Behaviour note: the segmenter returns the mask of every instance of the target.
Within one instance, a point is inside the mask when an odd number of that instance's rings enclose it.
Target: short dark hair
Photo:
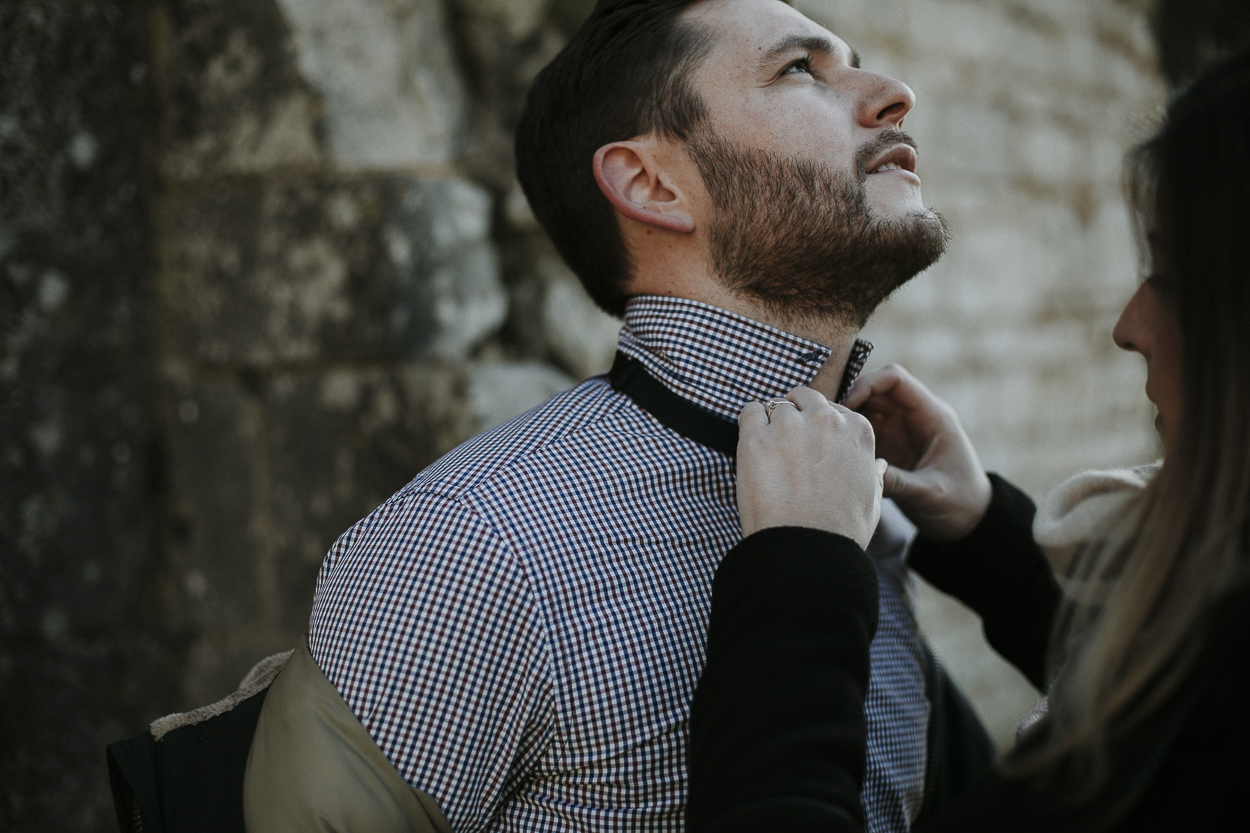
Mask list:
[[[536,217],[571,270],[576,273],[592,299],[610,315],[623,316],[630,264],[615,212],[595,181],[592,165],[596,150],[607,144],[650,134],[685,142],[706,122],[706,105],[690,84],[690,76],[710,50],[714,38],[681,19],[683,11],[698,0],[598,0],[590,15],[557,57],[543,69],[529,90],[516,135],[517,176]]]

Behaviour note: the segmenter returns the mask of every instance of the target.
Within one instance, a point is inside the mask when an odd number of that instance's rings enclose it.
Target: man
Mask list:
[[[867,352],[855,335],[878,302],[941,255],[947,238],[940,218],[922,206],[914,145],[898,128],[915,101],[905,84],[864,70],[846,44],[779,0],[600,0],[587,22],[532,86],[516,143],[519,177],[537,216],[596,302],[625,319],[616,368],[449,453],[335,543],[320,573],[308,639],[312,658],[404,782],[454,830],[680,830],[684,821],[686,718],[703,659],[711,580],[719,559],[740,537],[734,494],[735,420],[742,405],[806,384],[834,399],[850,382]],[[915,629],[896,570],[901,541],[886,540],[879,627],[867,706],[870,740],[863,796],[870,830],[905,831],[923,796],[928,708]],[[262,790],[251,781],[260,754],[254,744],[249,770],[249,814]]]

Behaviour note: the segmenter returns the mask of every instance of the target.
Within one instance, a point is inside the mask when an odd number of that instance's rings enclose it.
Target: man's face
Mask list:
[[[688,148],[702,175],[710,203],[707,217],[713,261],[719,277],[732,289],[743,291],[785,312],[864,319],[890,291],[941,256],[947,236],[941,219],[923,207],[913,142],[897,129],[914,102],[912,92],[899,81],[855,68],[859,60],[841,40],[778,0],[717,0],[696,5],[687,13],[691,23],[715,34],[715,45],[691,80],[710,112],[705,131]]]

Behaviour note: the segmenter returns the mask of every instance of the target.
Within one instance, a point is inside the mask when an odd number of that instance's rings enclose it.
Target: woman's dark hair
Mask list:
[[[697,0],[599,0],[585,22],[555,59],[544,68],[530,88],[517,131],[516,152],[518,178],[533,211],[567,264],[579,277],[590,296],[604,310],[619,317],[624,313],[624,286],[630,275],[628,257],[615,213],[595,181],[592,168],[594,153],[604,145],[649,134],[687,141],[703,123],[707,113],[703,102],[690,85],[690,75],[709,51],[713,38],[682,19],[682,13]]]
[[[1200,648],[1211,606],[1233,583],[1245,579],[1250,558],[1250,172],[1250,50],[1214,64],[1171,101],[1159,132],[1128,156],[1128,190],[1153,288],[1176,315],[1183,341],[1183,398],[1181,417],[1161,469],[1130,514],[1108,533],[1105,541],[1082,554],[1073,575],[1092,593],[1084,602],[1067,604],[1055,641],[1062,666],[1052,689],[1049,744],[1031,763],[1035,768],[1070,756],[1097,769],[1114,729],[1132,725],[1159,707],[1185,676]]]
[[[1130,193],[1139,217],[1139,229],[1152,236],[1150,243],[1160,261],[1155,268],[1180,320],[1185,348],[1184,377],[1186,400],[1182,444],[1191,446],[1216,437],[1236,426],[1227,440],[1246,444],[1250,434],[1250,285],[1250,49],[1214,64],[1169,104],[1165,123],[1157,135],[1139,147],[1130,160]]]

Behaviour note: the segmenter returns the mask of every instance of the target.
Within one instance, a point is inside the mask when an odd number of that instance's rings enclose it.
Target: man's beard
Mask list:
[[[938,260],[949,241],[944,218],[930,210],[914,211],[897,221],[872,215],[866,194],[867,164],[883,151],[900,143],[916,146],[912,139],[899,131],[891,131],[858,148],[852,173],[834,172],[825,164],[734,145],[712,136],[695,137],[688,146],[717,210],[710,227],[711,256],[716,274],[729,291],[752,298],[786,320],[845,320],[862,327],[877,306],[902,284]]]

